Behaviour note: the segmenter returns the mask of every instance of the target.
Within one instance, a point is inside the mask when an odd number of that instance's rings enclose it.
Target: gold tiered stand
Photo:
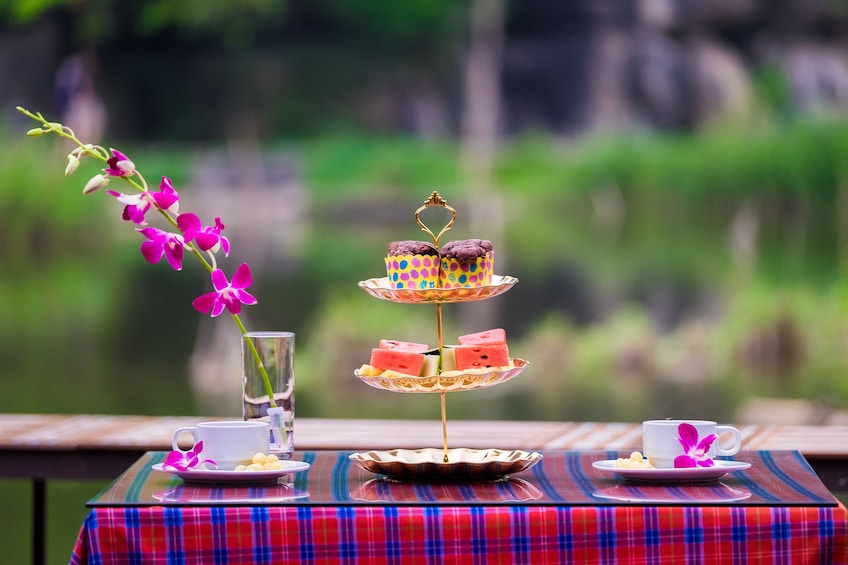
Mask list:
[[[541,459],[541,454],[520,451],[448,449],[446,406],[446,393],[482,389],[508,381],[520,374],[529,363],[521,358],[511,359],[510,367],[501,369],[485,368],[473,370],[442,371],[440,362],[438,374],[418,377],[385,371],[377,376],[364,373],[361,369],[355,371],[356,376],[372,387],[393,392],[410,393],[440,393],[443,446],[438,461],[436,450],[430,449],[359,453],[353,454],[351,460],[370,471],[402,479],[485,479],[501,477],[529,468]],[[514,277],[493,275],[491,284],[470,288],[432,288],[426,289],[394,288],[387,277],[359,281],[358,285],[370,295],[383,300],[406,304],[434,304],[436,309],[438,345],[440,355],[444,345],[442,326],[442,304],[471,302],[502,295],[519,281]],[[432,239],[437,249],[442,236],[448,231],[456,220],[456,212],[435,190],[415,213],[416,222]],[[421,213],[432,207],[443,207],[451,213],[451,218],[436,235],[421,219]]]

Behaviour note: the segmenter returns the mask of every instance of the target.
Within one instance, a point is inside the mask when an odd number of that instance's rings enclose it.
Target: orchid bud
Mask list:
[[[80,161],[78,157],[72,153],[68,155],[68,163],[65,170],[65,176],[70,176],[76,170],[79,165]]]
[[[91,144],[87,144],[83,146],[78,146],[73,149],[70,154],[71,155],[79,156],[89,149],[91,149],[92,145]]]
[[[88,181],[83,190],[83,194],[89,194],[97,191],[103,188],[109,184],[109,178],[102,174],[97,174]]]
[[[32,137],[38,137],[44,134],[44,130],[41,128],[34,128],[27,131],[26,135]]]

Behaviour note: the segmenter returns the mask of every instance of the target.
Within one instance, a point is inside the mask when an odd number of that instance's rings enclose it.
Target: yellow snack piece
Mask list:
[[[642,453],[637,451],[635,451],[630,454],[629,458],[618,458],[613,466],[616,468],[641,469],[652,469],[654,468],[647,459],[645,459]]]
[[[266,454],[259,452],[253,455],[251,464],[243,465],[237,465],[234,470],[237,471],[246,471],[244,472],[255,471],[283,470],[283,463],[276,454]]]

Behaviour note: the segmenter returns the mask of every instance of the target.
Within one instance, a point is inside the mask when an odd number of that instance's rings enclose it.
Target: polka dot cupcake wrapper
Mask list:
[[[494,261],[493,257],[478,257],[474,262],[459,262],[458,260],[449,258],[442,258],[440,264],[440,271],[439,275],[441,287],[445,288],[478,287],[490,284],[494,269]]]
[[[437,288],[439,284],[439,260],[437,256],[421,255],[399,255],[385,258],[388,277],[394,288],[403,289],[428,289]]]

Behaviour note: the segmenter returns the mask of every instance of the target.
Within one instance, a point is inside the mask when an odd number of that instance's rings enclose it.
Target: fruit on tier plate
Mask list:
[[[360,367],[360,374],[367,376],[403,376],[421,377],[443,375],[471,370],[509,369],[513,366],[506,341],[505,331],[501,328],[495,328],[486,331],[458,336],[459,345],[447,345],[440,350],[436,348],[431,349],[427,344],[397,340],[382,339],[378,348],[372,349],[369,364]]]

